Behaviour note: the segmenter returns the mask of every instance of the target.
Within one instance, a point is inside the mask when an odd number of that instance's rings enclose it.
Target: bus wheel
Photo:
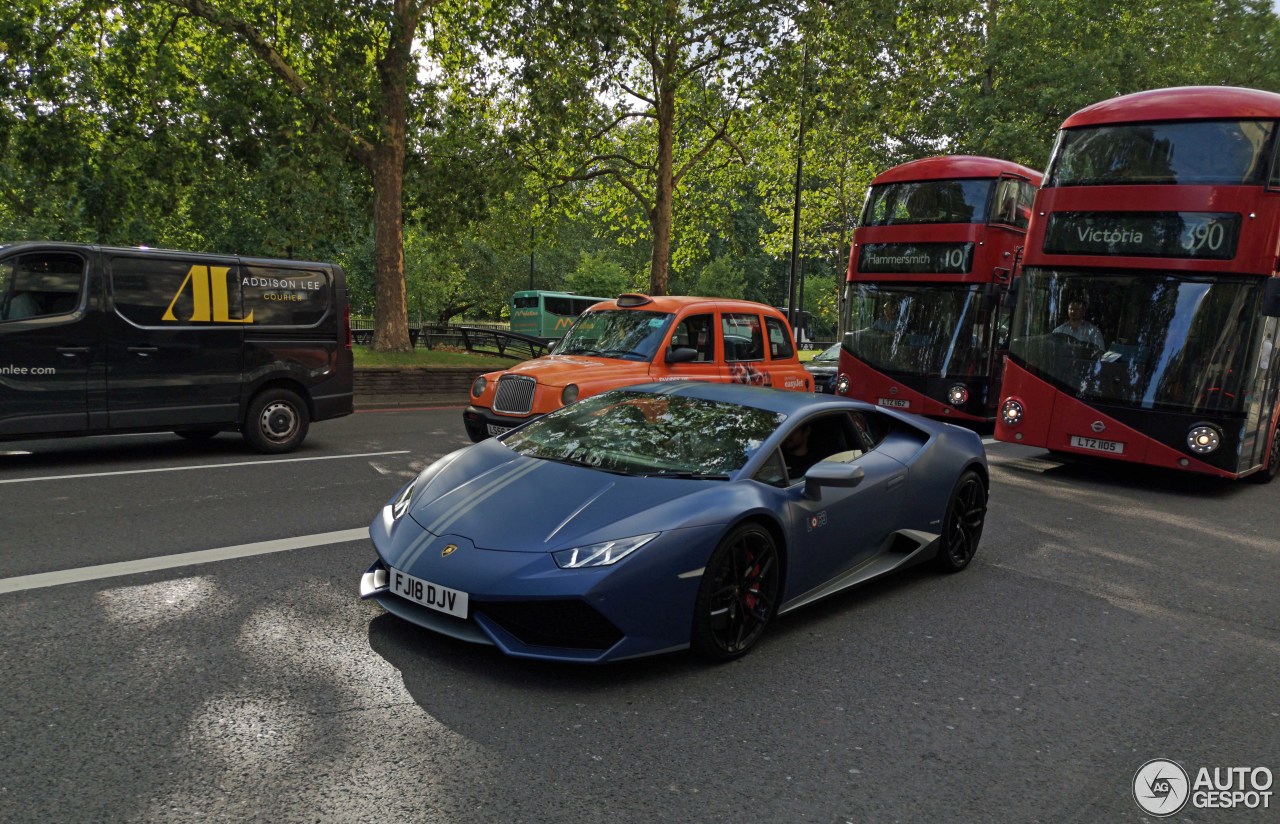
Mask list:
[[[253,448],[264,453],[285,453],[297,448],[305,438],[309,427],[309,417],[306,405],[294,392],[284,389],[276,388],[266,390],[258,394],[249,405],[242,431],[244,437]]]
[[[1268,484],[1280,473],[1280,425],[1273,434],[1268,455],[1263,469],[1251,475],[1247,476],[1247,480],[1259,484]]]

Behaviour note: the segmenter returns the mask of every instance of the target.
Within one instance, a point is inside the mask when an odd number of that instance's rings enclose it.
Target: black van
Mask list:
[[[66,243],[24,242],[0,246],[0,440],[169,430],[189,439],[208,439],[221,431],[238,430],[259,452],[280,453],[295,449],[305,438],[310,423],[353,413],[353,360],[344,271],[335,264],[248,258],[141,248],[118,248]]]

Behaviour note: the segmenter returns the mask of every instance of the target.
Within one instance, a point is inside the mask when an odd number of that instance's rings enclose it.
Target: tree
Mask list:
[[[734,138],[756,73],[773,40],[789,29],[780,0],[585,0],[554,0],[526,8],[512,19],[513,42],[520,61],[520,85],[530,94],[525,120],[539,131],[528,152],[530,163],[549,179],[564,182],[607,178],[628,193],[644,214],[652,240],[649,287],[652,294],[667,294],[670,268],[673,204],[682,182],[698,165],[739,157]]]
[[[374,260],[376,291],[374,348],[385,351],[409,351],[403,225],[405,168],[413,110],[429,107],[432,102],[421,76],[419,39],[430,42],[447,29],[443,19],[430,16],[441,9],[460,15],[462,9],[446,0],[379,0],[353,8],[316,0],[301,0],[286,7],[254,0],[160,0],[200,18],[226,36],[233,37],[269,69],[280,84],[279,90],[297,100],[371,176],[373,189]]]

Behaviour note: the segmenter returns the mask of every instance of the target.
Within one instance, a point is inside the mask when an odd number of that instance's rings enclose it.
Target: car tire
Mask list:
[[[775,539],[762,525],[748,523],[734,528],[717,545],[705,567],[696,599],[690,647],[699,655],[715,662],[730,661],[745,655],[758,641],[775,615],[781,587],[781,559]]]
[[[309,427],[309,416],[307,406],[298,395],[290,390],[276,388],[265,390],[254,397],[249,406],[242,433],[248,443],[257,451],[270,454],[285,453],[297,448],[305,438]]]
[[[961,571],[968,566],[977,550],[985,521],[988,495],[986,486],[979,472],[969,469],[962,473],[955,485],[944,516],[943,529],[935,564],[942,571],[952,573]]]
[[[1244,478],[1254,484],[1268,484],[1280,474],[1280,427],[1276,428],[1272,438],[1266,464],[1262,469]]]
[[[182,438],[193,441],[206,441],[211,439],[218,435],[221,430],[215,429],[201,429],[199,430],[185,430],[175,431],[174,434]]]

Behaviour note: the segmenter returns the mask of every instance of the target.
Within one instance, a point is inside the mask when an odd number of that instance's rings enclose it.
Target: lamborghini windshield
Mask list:
[[[538,419],[503,439],[505,446],[524,456],[581,465],[622,474],[722,479],[743,467],[786,416],[756,408],[694,398],[615,390],[582,400]]]

